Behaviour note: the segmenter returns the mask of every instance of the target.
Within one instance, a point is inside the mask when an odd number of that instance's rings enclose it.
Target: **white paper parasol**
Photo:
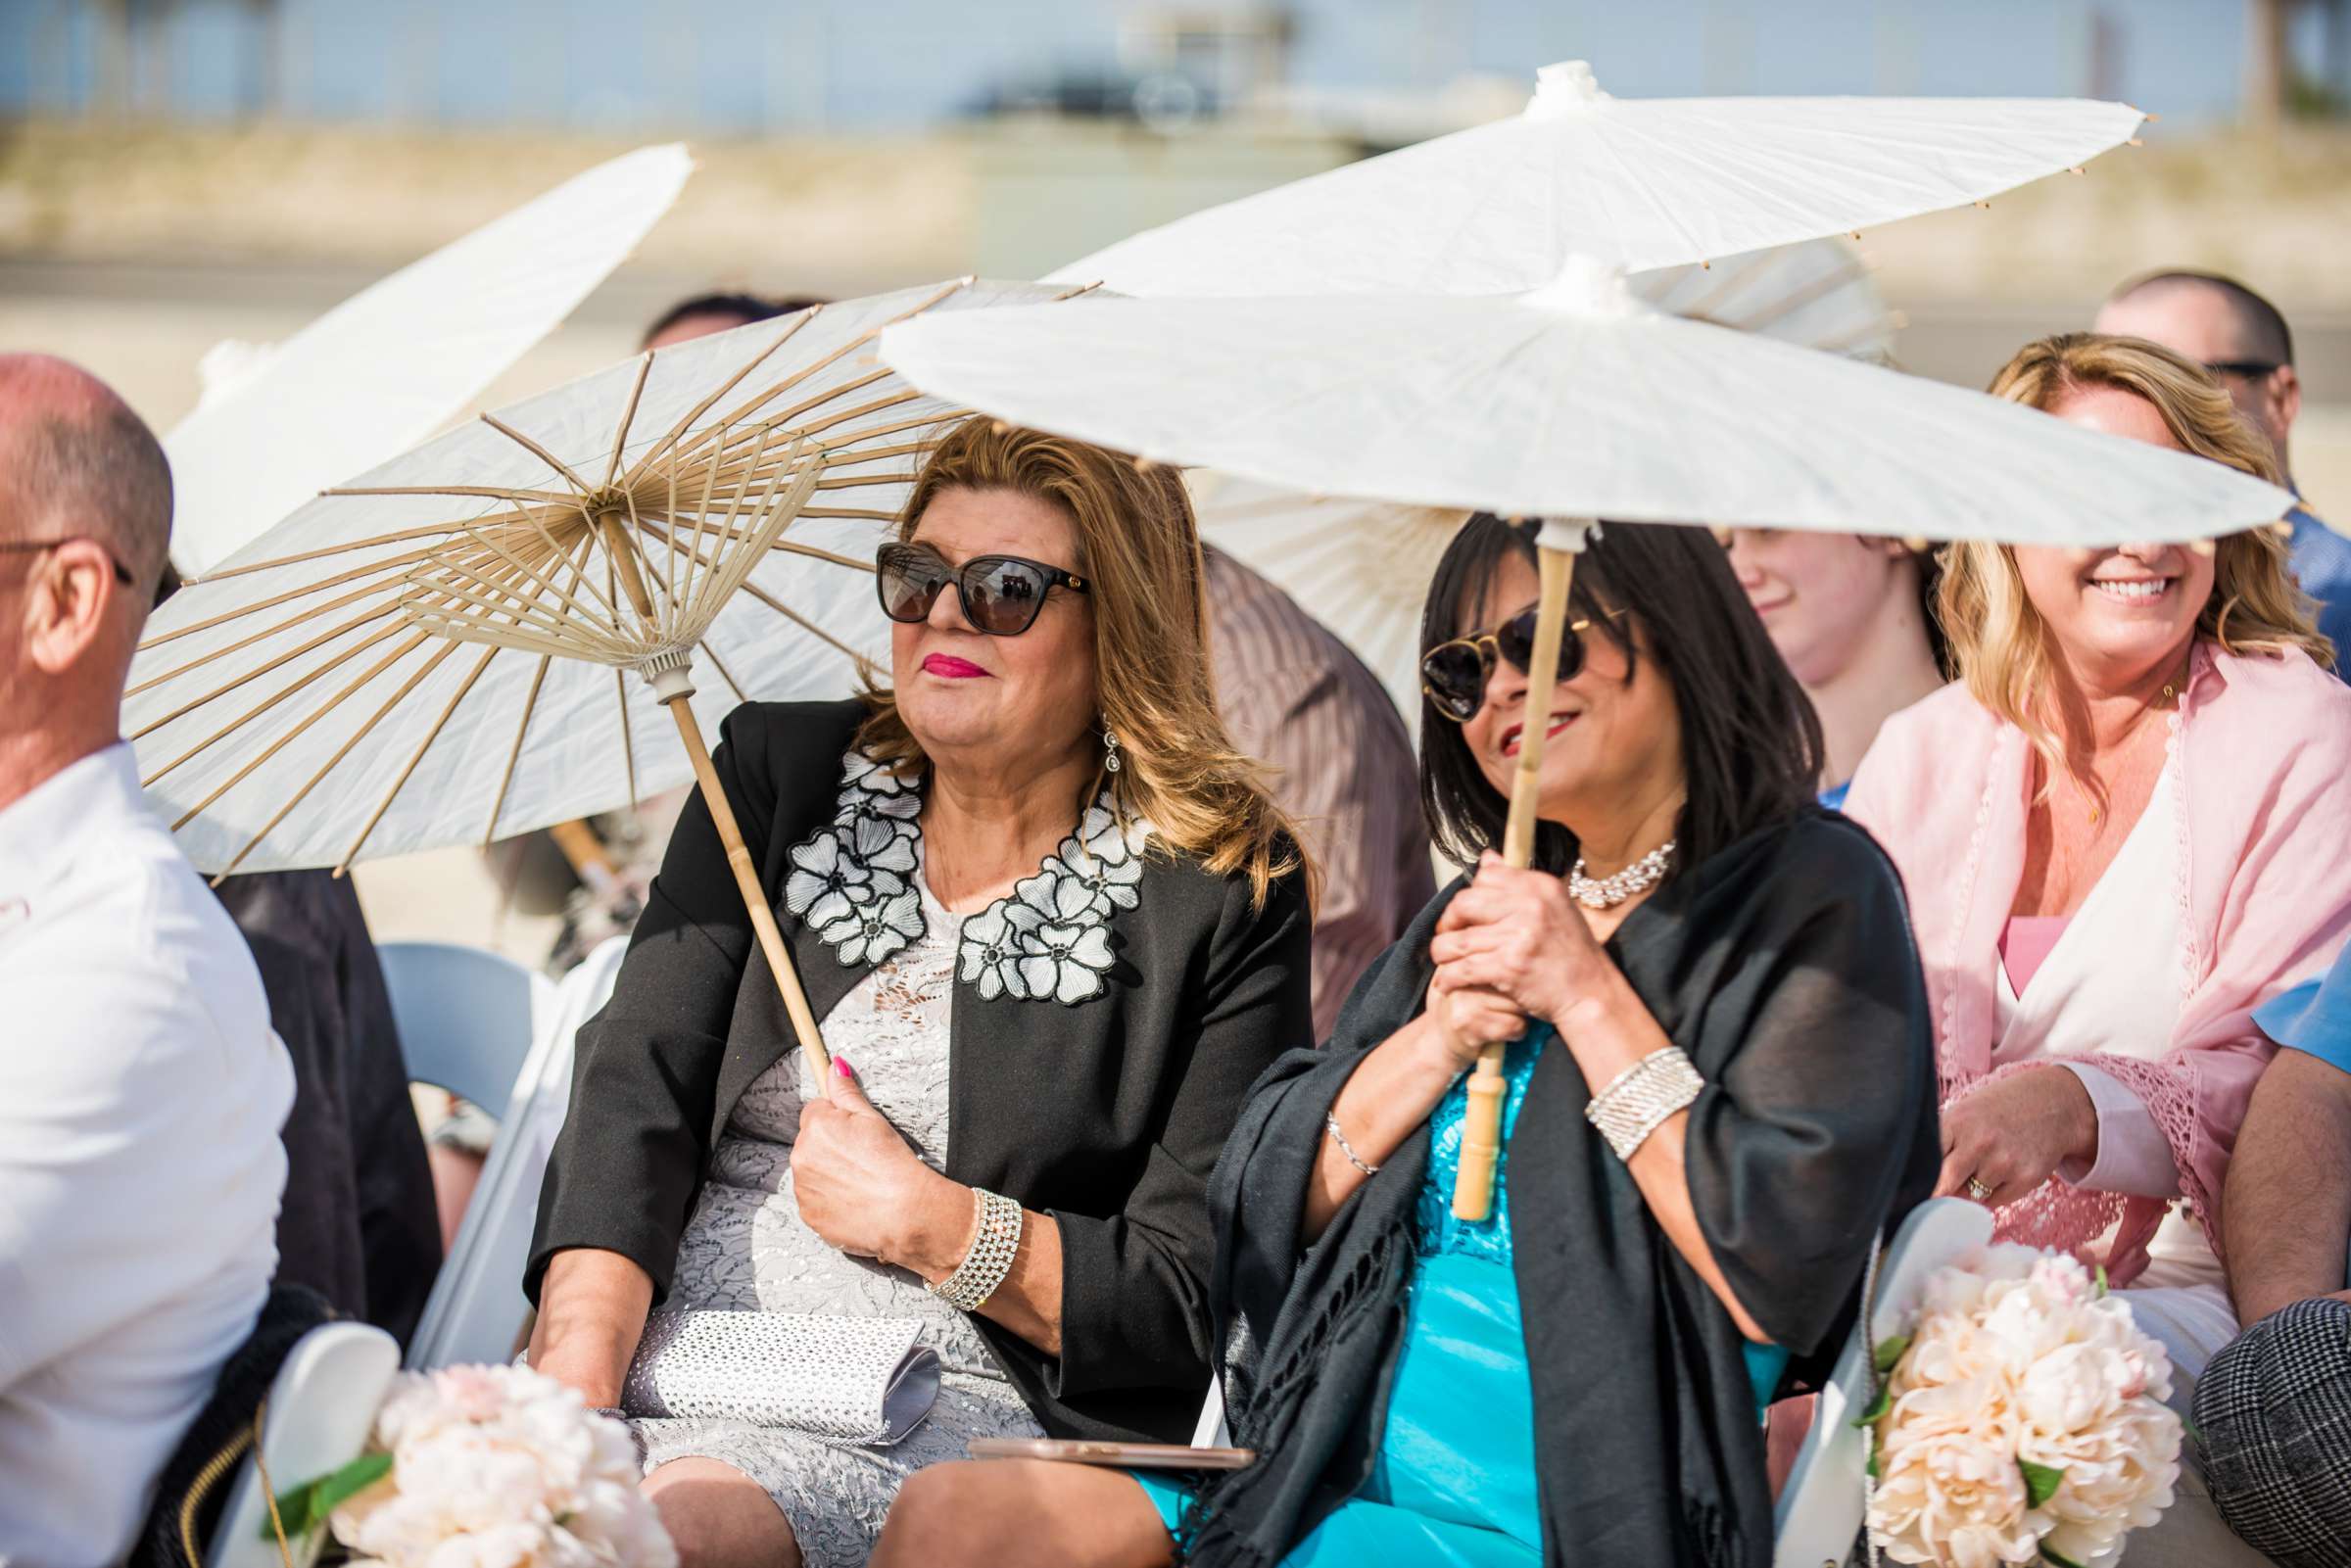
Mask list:
[[[871,358],[876,329],[914,310],[1054,299],[1067,291],[968,281],[842,303],[667,349],[621,364],[454,429],[353,482],[299,508],[220,570],[186,587],[150,620],[123,712],[153,802],[176,827],[179,845],[206,872],[322,866],[499,837],[602,810],[690,781],[670,724],[633,674],[510,650],[456,648],[403,612],[441,551],[475,529],[542,517],[590,569],[582,602],[612,607],[621,597],[560,462],[591,491],[601,491],[617,431],[630,430],[614,481],[640,503],[639,542],[655,575],[665,573],[662,512],[676,510],[681,536],[731,512],[739,535],[796,436],[828,444],[815,496],[707,628],[696,712],[713,723],[742,698],[836,697],[850,689],[854,656],[884,651],[887,626],[875,603],[870,562],[910,478],[917,445],[954,409],[915,394]],[[715,474],[703,463],[723,415],[734,446]],[[713,403],[718,391],[771,345],[774,351]]]
[[[1085,300],[1053,311],[1003,311],[907,322],[882,334],[882,357],[918,386],[999,417],[1176,464],[1199,464],[1291,490],[1543,517],[1540,614],[1503,855],[1525,866],[1533,844],[1541,758],[1574,559],[1592,518],[1779,527],[1866,534],[2094,546],[2125,540],[2189,541],[2279,518],[2292,501],[2286,492],[2206,460],[2085,430],[2014,404],[1714,325],[1665,316],[1636,302],[1619,271],[1579,257],[1547,288],[1516,297]],[[1474,1221],[1490,1212],[1503,1085],[1499,1043],[1476,1068],[1453,1212]]]
[[[882,326],[932,309],[1056,298],[1032,285],[966,281],[813,309],[650,354],[453,431],[301,508],[218,572],[182,590],[151,622],[123,713],[147,789],[204,870],[312,866],[491,837],[587,814],[696,778],[810,1068],[828,1066],[815,1022],[704,742],[704,724],[746,697],[834,696],[848,689],[857,656],[882,644],[870,564],[932,433],[957,410],[924,398],[876,365],[870,347]]]
[[[1128,294],[1284,296],[1323,292],[1508,294],[1543,287],[1574,254],[1637,270],[1691,263],[1849,231],[1973,202],[2073,167],[2130,139],[2145,116],[2126,105],[2081,100],[1822,98],[1615,99],[1601,91],[1583,61],[1544,67],[1523,116],[1435,139],[1194,214],[1118,243],[1056,271],[1052,279],[1100,283]]]
[[[235,356],[233,374],[214,380],[203,403],[165,438],[175,486],[172,559],[189,576],[209,571],[324,487],[375,464],[430,436],[571,312],[630,253],[674,202],[695,166],[682,143],[645,148],[597,166],[358,293],[278,346]],[[231,358],[216,349],[208,370]]]
[[[2200,539],[2277,518],[2291,501],[2284,492],[2215,463],[2084,430],[1985,395],[1646,309],[1611,270],[1579,260],[1550,288],[1514,298],[1088,299],[1049,311],[964,312],[906,322],[882,334],[881,356],[917,386],[1000,417],[1175,464],[1199,464],[1289,490],[1521,515],[1751,525],[1881,535],[2082,545]]]

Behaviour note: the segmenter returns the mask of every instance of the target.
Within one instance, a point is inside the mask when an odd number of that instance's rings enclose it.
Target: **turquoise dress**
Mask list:
[[[1540,1511],[1533,1449],[1534,1407],[1511,1258],[1507,1180],[1508,1149],[1539,1054],[1554,1032],[1541,1024],[1505,1053],[1504,1151],[1492,1213],[1485,1221],[1463,1221],[1450,1212],[1467,1105],[1465,1078],[1457,1082],[1432,1115],[1430,1163],[1417,1202],[1417,1258],[1406,1294],[1407,1322],[1373,1469],[1364,1486],[1322,1521],[1283,1559],[1285,1568],[1368,1568],[1387,1563],[1434,1568],[1529,1568],[1542,1562]],[[1789,1357],[1779,1347],[1749,1345],[1746,1355],[1760,1419]],[[1173,1534],[1189,1494],[1161,1475],[1134,1474]]]

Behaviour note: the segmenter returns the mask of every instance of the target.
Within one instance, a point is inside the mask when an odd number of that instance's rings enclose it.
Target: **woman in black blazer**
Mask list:
[[[715,761],[841,1075],[810,1082],[707,815],[697,799],[682,817],[608,1007],[580,1032],[571,1114],[549,1171],[526,1285],[540,1307],[531,1362],[611,1408],[654,1307],[919,1318],[946,1372],[930,1417],[894,1447],[844,1449],[776,1427],[714,1419],[637,1420],[653,1496],[687,1562],[861,1563],[904,1476],[987,1435],[1183,1440],[1205,1397],[1209,1368],[1207,1179],[1252,1081],[1280,1051],[1310,1041],[1308,874],[1283,823],[1217,724],[1208,670],[1197,537],[1179,479],[1082,445],[970,420],[932,453],[879,565],[880,595],[893,625],[890,686],[840,704],[746,704],[728,720]]]

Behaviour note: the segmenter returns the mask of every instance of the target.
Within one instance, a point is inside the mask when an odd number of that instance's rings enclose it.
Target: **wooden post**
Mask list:
[[[1539,818],[1540,776],[1576,556],[1585,546],[1589,523],[1546,519],[1537,543],[1541,586],[1537,624],[1503,851],[1507,864],[1523,868],[1531,863]],[[1455,1217],[1477,1222],[1490,1216],[1500,1148],[1506,1040],[1485,1046],[1467,1082],[1468,1106],[1452,1208]]]

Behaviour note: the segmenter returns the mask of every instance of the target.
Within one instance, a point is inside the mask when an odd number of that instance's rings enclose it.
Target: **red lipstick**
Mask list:
[[[989,672],[977,664],[949,655],[935,653],[925,658],[921,667],[925,673],[944,679],[959,680],[989,677]]]

